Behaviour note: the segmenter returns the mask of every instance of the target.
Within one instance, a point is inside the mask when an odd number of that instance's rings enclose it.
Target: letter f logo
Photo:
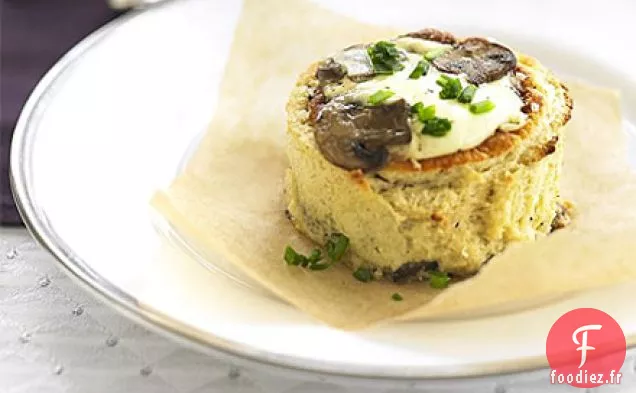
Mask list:
[[[595,350],[596,348],[587,345],[588,339],[588,330],[601,330],[602,325],[585,325],[575,330],[572,336],[572,341],[576,344],[581,346],[577,348],[577,351],[581,351],[581,362],[578,368],[581,368],[586,362],[586,356],[588,350]],[[581,338],[582,336],[581,342],[578,341],[577,335],[582,332]]]

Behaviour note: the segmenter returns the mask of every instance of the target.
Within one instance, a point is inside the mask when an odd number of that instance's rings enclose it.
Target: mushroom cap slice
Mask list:
[[[426,40],[433,41],[445,44],[455,44],[457,41],[456,37],[452,34],[448,32],[432,28],[426,28],[421,30],[403,35],[406,37],[416,38]]]
[[[339,81],[344,78],[347,73],[346,68],[342,65],[334,60],[333,58],[330,58],[318,65],[316,73],[316,77],[319,81],[324,82],[335,82]]]
[[[315,139],[319,149],[325,158],[335,165],[348,170],[358,169],[367,170],[373,170],[378,169],[385,165],[388,159],[388,146],[410,143],[412,136],[408,121],[409,115],[409,107],[405,100],[399,100],[395,102],[377,106],[365,106],[348,105],[338,102],[332,102],[324,106],[315,127]]]
[[[375,73],[371,59],[368,54],[367,45],[354,45],[339,52],[333,57],[335,61],[345,67],[348,77],[355,82],[363,81],[373,77]]]
[[[468,81],[474,84],[478,84],[492,82],[500,79],[516,67],[517,61],[515,54],[509,48],[482,38],[468,38],[461,42],[451,50],[439,56],[432,61],[433,65],[440,71],[454,74],[458,74],[462,73],[466,75]]]

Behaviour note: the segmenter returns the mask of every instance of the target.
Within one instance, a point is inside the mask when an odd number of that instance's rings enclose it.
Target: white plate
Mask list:
[[[540,309],[475,319],[391,324],[360,333],[347,333],[328,328],[293,308],[250,287],[240,285],[223,274],[209,271],[184,249],[174,246],[156,231],[147,201],[156,189],[168,185],[187,152],[213,114],[217,91],[241,3],[217,0],[183,0],[124,17],[84,40],[49,72],[32,95],[19,122],[12,151],[12,178],[20,207],[29,227],[70,273],[119,310],[199,348],[260,364],[324,375],[403,382],[416,380],[483,376],[540,369],[547,366],[544,353],[546,335],[552,323],[564,312],[582,306],[602,308],[621,323],[631,345],[636,345],[636,317],[626,300],[635,286],[627,286],[588,293]],[[552,1],[549,14],[542,5],[522,12],[499,0],[437,2],[434,14],[429,2],[399,0],[388,2],[322,0],[323,5],[371,22],[404,23],[404,30],[436,25],[464,34],[489,34],[539,58],[556,70],[623,90],[626,128],[636,120],[636,75],[631,71],[636,60],[633,52],[622,53],[623,43],[606,37],[634,37],[636,30],[630,16],[636,12],[633,1],[616,1],[604,10],[612,25],[603,26],[603,35],[589,28],[598,24],[594,8],[578,2],[576,18],[567,19],[571,1]]]

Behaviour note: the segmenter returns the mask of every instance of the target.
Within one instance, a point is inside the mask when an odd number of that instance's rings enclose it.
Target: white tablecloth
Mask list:
[[[338,393],[359,392],[378,393],[441,392],[440,388],[427,389],[426,384],[410,389],[371,389],[337,384],[326,379],[310,381],[270,375],[262,370],[246,370],[182,347],[125,319],[81,289],[59,269],[55,260],[30,238],[26,231],[17,229],[0,229],[0,393],[117,393],[121,392],[140,393],[266,392],[303,393],[333,392]],[[456,388],[444,390],[450,392],[483,392],[512,393],[516,392],[579,391],[565,386],[549,386],[547,373],[539,379],[520,382],[481,384],[460,390]],[[592,390],[596,392],[636,392],[636,378],[633,361],[629,358],[624,368],[624,383],[620,386],[608,386]]]

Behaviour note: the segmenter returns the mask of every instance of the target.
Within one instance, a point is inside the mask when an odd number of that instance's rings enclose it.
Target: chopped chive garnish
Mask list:
[[[494,109],[495,105],[492,101],[488,100],[484,100],[470,105],[470,112],[474,114],[481,114],[486,113]]]
[[[447,75],[443,74],[441,74],[437,80],[436,81],[436,82],[439,86],[444,87],[448,82],[452,78]]]
[[[358,280],[362,282],[368,282],[372,281],[373,277],[373,276],[369,269],[362,267],[361,267],[354,271],[353,276]]]
[[[308,258],[309,263],[312,264],[319,262],[321,259],[322,261],[322,254],[320,250],[318,249],[314,249]]]
[[[435,105],[424,106],[422,102],[418,102],[412,106],[412,110],[417,116],[419,121],[423,123],[427,120],[433,119],[435,116],[435,112],[436,110]]]
[[[337,233],[333,233],[328,240],[325,247],[327,252],[329,259],[335,262],[339,261],[342,257],[348,248],[349,244],[349,239],[345,235]]]
[[[434,117],[434,118],[423,121],[424,126],[422,129],[422,134],[438,137],[441,137],[445,135],[451,130],[452,126],[451,122],[445,118]]]
[[[401,53],[397,48],[395,44],[385,41],[379,41],[367,49],[367,52],[372,62],[376,74],[392,74],[405,68],[400,62]]]
[[[466,104],[471,103],[474,97],[477,90],[477,86],[473,85],[467,85],[462,91],[458,98],[458,102]]]
[[[393,96],[395,93],[389,90],[379,90],[373,94],[369,97],[368,101],[370,105],[377,105],[385,101],[389,98]]]
[[[441,75],[439,79],[435,82],[442,87],[442,89],[439,94],[439,98],[446,100],[451,99],[455,99],[459,97],[462,91],[462,87],[461,82],[458,78],[452,78],[445,75]]]
[[[311,264],[307,267],[311,270],[316,271],[324,270],[330,267],[332,265],[329,263],[313,263],[315,264]]]
[[[342,258],[349,246],[349,240],[344,234],[334,233],[329,238],[325,246],[328,256],[331,262],[327,263],[320,263],[323,259],[323,255],[321,249],[314,249],[309,256],[302,255],[294,250],[291,246],[287,246],[284,253],[284,259],[289,266],[298,266],[310,269],[315,271],[324,270],[330,267],[333,263],[337,262]]]
[[[309,257],[299,253],[292,248],[291,246],[287,246],[284,255],[284,259],[288,265],[293,266],[307,267],[311,269],[312,267],[317,265],[322,259],[322,252],[318,249],[314,249]],[[317,270],[316,268],[311,270]]]
[[[299,265],[306,259],[303,255],[297,253],[291,246],[287,246],[285,250],[284,257],[284,259],[288,265],[298,266]]]
[[[402,301],[403,299],[403,298],[399,293],[395,293],[392,295],[392,299],[395,301]]]
[[[442,289],[447,287],[449,283],[450,279],[450,278],[447,273],[443,272],[436,271],[434,272],[429,272],[429,276],[430,276],[429,280],[430,284],[431,287],[437,289]]]
[[[420,60],[422,61],[419,61],[415,68],[411,73],[409,76],[410,79],[417,79],[427,74],[429,70],[431,64],[424,60]]]
[[[440,56],[449,50],[449,48],[439,47],[441,48],[436,48],[431,50],[427,52],[424,56],[426,60],[431,61]]]

